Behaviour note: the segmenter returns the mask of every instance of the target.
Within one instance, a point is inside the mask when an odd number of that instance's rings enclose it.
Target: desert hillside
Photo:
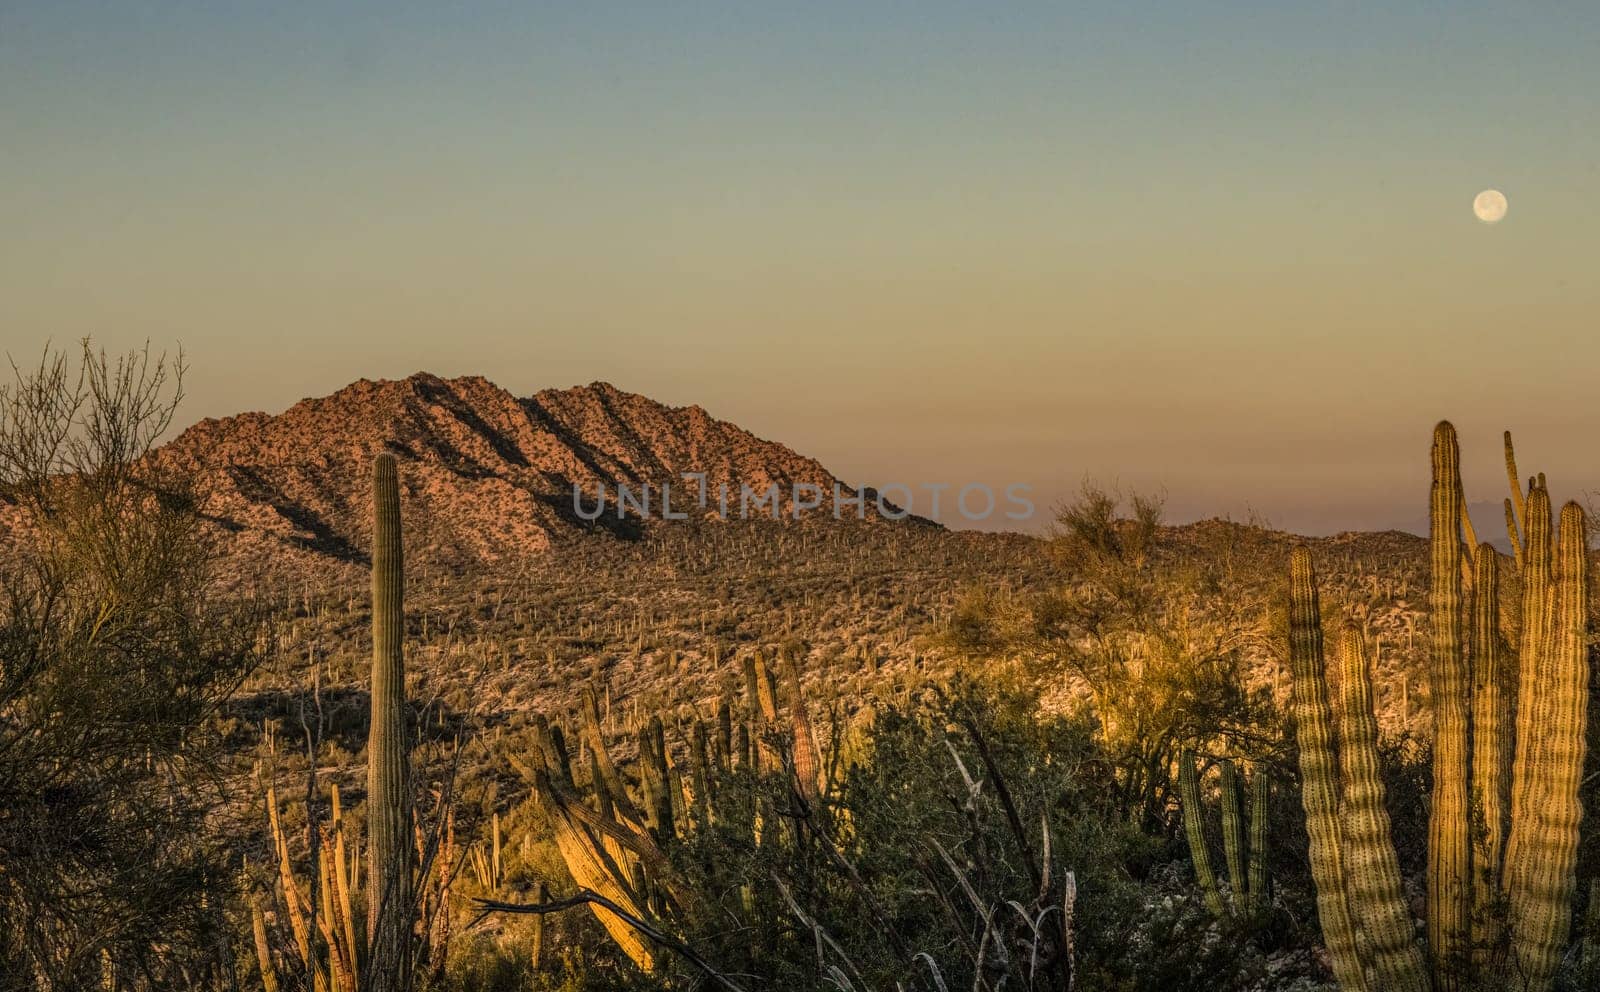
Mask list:
[[[712,416],[698,406],[670,407],[602,383],[517,397],[479,376],[450,380],[420,372],[401,381],[358,381],[326,397],[306,399],[280,414],[250,413],[196,423],[158,452],[164,463],[190,476],[204,497],[204,511],[224,529],[229,553],[321,566],[364,561],[370,493],[366,474],[373,456],[384,449],[395,453],[402,465],[410,527],[427,530],[427,541],[441,555],[463,563],[513,560],[548,551],[553,544],[599,528],[632,535],[639,528],[619,521],[614,511],[619,485],[659,500],[662,485],[673,486],[673,512],[695,511],[698,484],[682,473],[704,472],[712,509],[720,487],[726,486],[736,506],[742,486],[760,494],[777,484],[786,511],[797,485],[814,485],[831,500],[837,479],[818,462]],[[590,513],[598,487],[605,486],[608,509],[597,521],[584,520],[574,509],[573,486],[580,486]]]
[[[570,487],[639,486],[681,480],[681,472],[705,472],[712,488],[810,483],[830,492],[838,480],[819,462],[692,407],[673,408],[603,383],[516,397],[479,376],[447,380],[421,373],[400,381],[362,381],[276,414],[251,413],[195,424],[157,452],[160,459],[195,480],[235,576],[259,588],[277,588],[292,605],[280,635],[279,679],[286,690],[311,674],[358,694],[367,654],[371,457],[387,449],[399,459],[405,529],[411,669],[421,693],[437,694],[459,713],[492,725],[519,724],[531,713],[567,711],[584,683],[604,684],[621,717],[679,700],[706,706],[739,682],[742,659],[757,648],[803,639],[808,677],[858,700],[880,685],[964,662],[948,651],[944,631],[963,601],[980,591],[1025,597],[1076,581],[1042,539],[1022,535],[950,531],[912,518],[909,526],[811,514],[800,520],[716,520],[708,513],[673,522],[607,513],[594,523],[573,513]],[[1379,712],[1386,727],[1426,732],[1422,706],[1426,541],[1413,535],[1386,531],[1310,539],[1324,565],[1330,599],[1365,622],[1376,640]],[[1294,535],[1223,520],[1162,527],[1158,561],[1176,577],[1226,557],[1232,592],[1259,631],[1236,646],[1256,686],[1287,705],[1288,665],[1270,623],[1285,594],[1286,564]],[[1074,687],[1064,682],[1060,703],[1069,705]]]

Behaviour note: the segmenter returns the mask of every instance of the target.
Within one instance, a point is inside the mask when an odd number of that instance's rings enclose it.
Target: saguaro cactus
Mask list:
[[[1434,721],[1434,780],[1427,876],[1431,970],[1422,968],[1404,903],[1377,770],[1368,665],[1359,630],[1345,635],[1342,744],[1333,740],[1321,654],[1320,616],[1309,553],[1301,546],[1291,557],[1290,646],[1312,868],[1324,937],[1343,989],[1458,989],[1474,979],[1523,992],[1547,992],[1570,933],[1588,696],[1587,555],[1584,512],[1571,502],[1561,510],[1559,553],[1552,554],[1549,498],[1541,475],[1532,480],[1524,501],[1507,437],[1507,461],[1516,499],[1508,502],[1508,530],[1519,553],[1523,594],[1514,758],[1507,770],[1511,660],[1499,634],[1498,558],[1486,544],[1474,549],[1471,653],[1463,636],[1468,617],[1462,594],[1462,502],[1455,432],[1442,422],[1434,434],[1431,518],[1433,644],[1430,667]],[[1490,954],[1508,944],[1510,953],[1499,963]],[[1367,937],[1358,947],[1352,936],[1357,926]],[[1511,939],[1503,941],[1502,906]]]
[[[368,791],[367,804],[370,866],[369,876],[368,937],[373,989],[405,989],[409,964],[412,915],[412,823],[408,783],[403,646],[403,559],[397,466],[393,455],[382,452],[373,463],[372,630],[371,719],[368,743]]]

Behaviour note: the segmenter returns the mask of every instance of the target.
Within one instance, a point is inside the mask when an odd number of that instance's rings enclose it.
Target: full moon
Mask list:
[[[1506,215],[1508,208],[1508,201],[1504,194],[1495,189],[1487,189],[1477,194],[1473,202],[1473,212],[1479,220],[1487,224],[1493,224],[1502,220]]]

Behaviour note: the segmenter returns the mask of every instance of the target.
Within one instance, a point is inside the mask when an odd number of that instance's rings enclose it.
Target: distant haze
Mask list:
[[[427,5],[10,4],[0,11],[0,349],[26,363],[44,343],[91,335],[111,349],[182,341],[193,363],[186,419],[283,408],[362,378],[481,374],[520,395],[602,379],[675,406],[693,404],[816,459],[848,482],[1031,484],[1042,511],[1089,479],[1167,494],[1169,519],[1255,515],[1300,532],[1425,526],[1430,429],[1443,416],[1461,430],[1465,481],[1481,534],[1500,533],[1501,429],[1516,431],[1524,473],[1546,471],[1557,499],[1600,488],[1596,242],[1600,224],[1600,6],[1545,3],[1389,10],[1378,4],[1086,5],[714,4],[437,8]],[[1493,227],[1473,218],[1472,196],[1493,186],[1516,206]]]

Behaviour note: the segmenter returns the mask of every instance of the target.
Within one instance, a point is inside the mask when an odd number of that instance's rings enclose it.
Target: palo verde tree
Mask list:
[[[1223,527],[1194,554],[1170,545],[1160,524],[1161,504],[1135,495],[1126,511],[1116,495],[1087,483],[1079,500],[1058,509],[1049,547],[1059,566],[1061,581],[1052,587],[997,594],[985,590],[963,601],[952,619],[948,640],[956,650],[998,659],[1017,658],[1042,682],[1065,687],[1097,724],[1099,742],[1115,766],[1118,800],[1132,821],[1151,829],[1165,824],[1181,752],[1188,748],[1220,758],[1254,758],[1276,750],[1278,735],[1263,701],[1246,689],[1242,664],[1245,649],[1262,638],[1267,616],[1237,593],[1233,528]]]

